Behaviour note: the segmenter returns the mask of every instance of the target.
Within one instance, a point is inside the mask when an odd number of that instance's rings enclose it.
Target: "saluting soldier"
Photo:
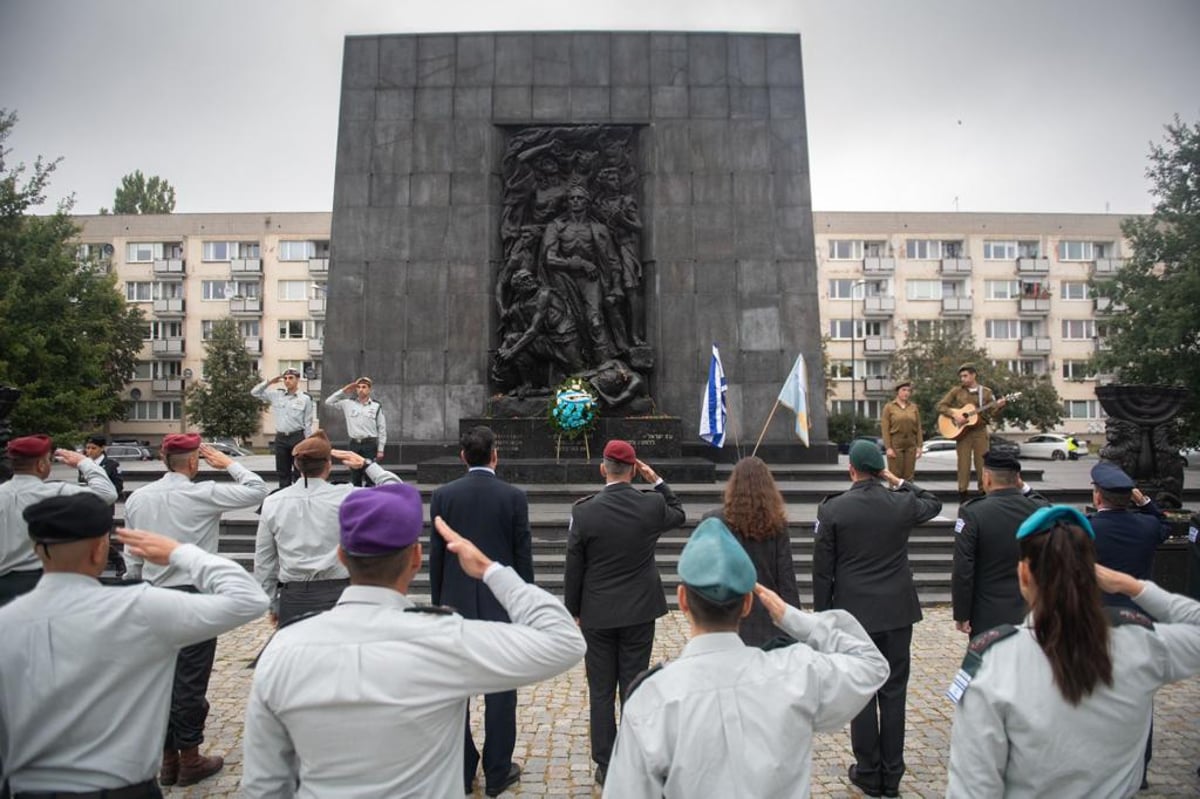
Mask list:
[[[368,463],[357,453],[333,449],[325,432],[320,430],[295,446],[292,453],[303,480],[267,496],[263,504],[256,535],[254,575],[272,602],[272,611],[278,624],[285,625],[298,615],[331,608],[349,583],[348,573],[337,557],[338,537],[338,510],[354,486],[328,483],[333,458],[365,471],[375,484],[398,483],[401,479],[374,463]]]
[[[464,718],[470,696],[510,690],[560,674],[581,660],[585,643],[567,610],[550,593],[524,581],[512,568],[491,560],[439,518],[434,523],[466,574],[482,582],[509,614],[511,623],[465,619],[447,608],[416,607],[406,594],[421,565],[423,516],[420,492],[407,484],[391,484],[352,492],[341,504],[339,557],[349,570],[351,583],[333,609],[279,630],[258,663],[245,713],[243,792],[248,798],[292,796],[298,782],[307,797],[446,797],[463,795]]]
[[[24,509],[23,522],[46,572],[34,590],[0,609],[0,731],[0,759],[14,797],[84,796],[133,798],[162,796],[154,779],[171,696],[176,657],[181,648],[225,632],[260,616],[268,600],[241,566],[191,545],[149,532],[120,529],[117,539],[144,561],[182,573],[198,590],[197,595],[142,586],[104,587],[97,579],[106,565],[113,510],[93,493],[74,493],[44,499]]]
[[[916,460],[922,456],[923,434],[919,409],[912,400],[912,382],[906,380],[897,384],[895,399],[885,404],[882,412],[880,426],[886,452],[888,470],[902,479],[910,480],[914,477]]]
[[[862,707],[888,677],[888,664],[857,620],[841,609],[812,614],[787,605],[776,593],[756,583],[756,569],[749,556],[720,519],[709,518],[696,527],[680,557],[677,569],[682,583],[677,589],[678,604],[690,624],[690,640],[678,659],[656,668],[640,679],[626,701],[603,795],[617,799],[808,795],[813,733],[841,729]],[[768,651],[744,644],[737,634],[739,621],[748,615],[756,595],[778,627],[798,643]]]
[[[344,414],[350,441],[349,450],[359,455],[367,461],[378,461],[383,460],[387,438],[386,421],[381,404],[371,396],[373,383],[369,377],[363,376],[326,398],[324,403],[327,407],[340,409]],[[363,485],[364,468],[351,468],[351,480],[354,487]]]
[[[111,506],[117,500],[118,492],[102,467],[82,454],[66,449],[54,450],[52,440],[46,435],[33,435],[11,439],[5,448],[14,472],[10,480],[0,485],[0,606],[33,589],[42,574],[41,562],[30,543],[22,511],[35,502],[54,496],[92,493]],[[78,469],[80,475],[86,482],[86,486],[47,480],[51,472],[52,455],[60,461]]]
[[[163,439],[162,456],[168,471],[162,478],[132,492],[125,505],[126,521],[130,526],[157,531],[182,543],[194,544],[212,555],[218,551],[220,520],[225,511],[254,508],[266,498],[269,489],[263,479],[221,452],[203,444],[197,434],[171,434]],[[190,785],[216,773],[223,767],[223,758],[199,755],[209,708],[206,694],[216,649],[216,637],[182,648],[177,661],[170,717],[163,746],[162,785]],[[138,552],[126,552],[126,580],[144,579],[155,586],[189,592],[198,591],[191,574],[173,564],[144,563]],[[201,456],[214,468],[226,470],[235,482],[196,481]]]
[[[274,442],[274,453],[280,489],[290,485],[298,476],[293,473],[292,449],[304,438],[311,434],[315,428],[315,406],[311,395],[299,390],[300,371],[288,368],[283,374],[255,385],[250,391],[251,395],[271,405],[276,430]],[[282,381],[284,385],[282,389],[268,391],[269,387]]]

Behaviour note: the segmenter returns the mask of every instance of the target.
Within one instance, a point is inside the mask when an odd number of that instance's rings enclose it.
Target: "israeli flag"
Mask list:
[[[722,448],[724,443],[727,415],[727,407],[726,400],[727,384],[717,345],[715,342],[712,346],[712,352],[707,381],[702,401],[699,429],[699,436],[713,447]]]
[[[779,394],[778,402],[796,413],[795,434],[805,445],[809,447],[809,420],[807,396],[807,373],[803,354],[799,354]]]

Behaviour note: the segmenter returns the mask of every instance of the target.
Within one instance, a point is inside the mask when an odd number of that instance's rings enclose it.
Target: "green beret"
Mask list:
[[[710,518],[701,522],[692,533],[680,556],[677,571],[683,583],[710,601],[723,604],[752,592],[757,581],[756,568],[745,550],[720,519]]]
[[[880,451],[879,446],[875,441],[867,439],[858,439],[852,445],[849,452],[849,462],[857,471],[878,472],[884,470],[886,466],[883,455]]]

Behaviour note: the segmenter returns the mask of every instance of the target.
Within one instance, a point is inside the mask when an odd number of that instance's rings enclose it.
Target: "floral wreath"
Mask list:
[[[547,420],[557,434],[572,440],[589,434],[597,425],[599,402],[598,397],[587,381],[580,377],[572,377],[565,380],[554,389],[547,410]]]

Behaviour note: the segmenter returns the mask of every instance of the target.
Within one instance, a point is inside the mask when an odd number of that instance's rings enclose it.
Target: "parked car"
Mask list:
[[[145,461],[152,460],[154,457],[148,448],[139,445],[127,444],[109,444],[105,450],[106,457],[115,461]]]
[[[252,451],[225,441],[212,441],[204,443],[220,452],[234,458],[254,455]]]
[[[998,453],[1006,454],[1015,457],[1020,457],[1023,451],[1021,445],[993,433],[989,438],[989,449]],[[953,452],[956,448],[957,440],[937,436],[926,440],[922,446],[922,453],[927,454],[933,452]]]
[[[1076,459],[1088,455],[1088,449],[1087,442],[1066,434],[1043,433],[1031,437],[1021,444],[1021,451],[1024,457],[1031,458],[1042,458],[1056,460]],[[1072,454],[1069,442],[1073,437],[1076,445],[1076,452]]]

